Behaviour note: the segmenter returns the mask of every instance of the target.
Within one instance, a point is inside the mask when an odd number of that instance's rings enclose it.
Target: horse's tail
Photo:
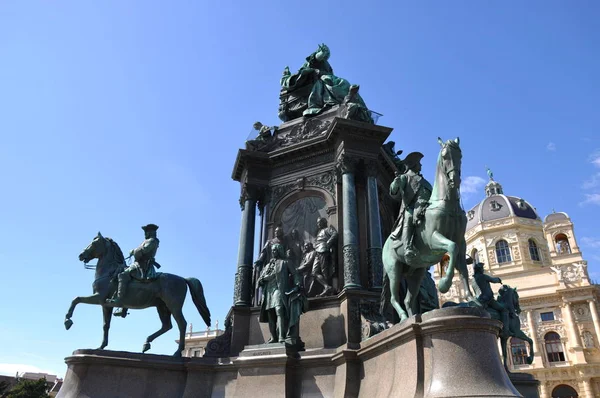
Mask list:
[[[197,279],[192,277],[193,278],[186,278],[186,282],[190,289],[192,299],[202,318],[207,326],[210,327],[211,325],[211,316],[209,308],[207,306],[201,282]]]
[[[390,282],[389,277],[386,272],[384,267],[383,274],[383,281],[381,293],[380,298],[380,314],[385,317],[390,299],[391,294],[390,289]]]

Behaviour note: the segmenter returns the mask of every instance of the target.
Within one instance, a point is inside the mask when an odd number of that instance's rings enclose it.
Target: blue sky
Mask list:
[[[390,2],[239,2],[160,1],[46,2],[5,1],[0,3],[0,167],[4,193],[0,197],[0,301],[4,303],[0,334],[0,372],[12,374],[17,370],[40,369],[64,376],[66,369],[62,359],[76,349],[97,347],[101,340],[102,319],[100,307],[80,305],[75,312],[73,329],[65,331],[62,323],[72,297],[91,294],[92,272],[84,270],[77,256],[98,231],[115,239],[124,251],[136,247],[144,237],[140,225],[158,223],[161,243],[157,258],[165,271],[202,280],[214,320],[222,321],[231,303],[241,215],[238,203],[239,185],[230,179],[235,156],[257,119],[267,125],[277,124],[279,79],[286,64],[295,71],[320,42],[328,43],[335,74],[361,85],[361,94],[370,108],[385,115],[378,122],[394,129],[391,137],[405,153],[416,150],[425,153],[423,173],[431,180],[438,147],[436,138],[460,137],[463,151],[464,204],[469,208],[482,198],[488,164],[507,194],[525,197],[543,217],[554,209],[567,212],[575,223],[576,233],[593,278],[600,278],[600,233],[596,227],[600,209],[600,36],[600,3],[593,1],[466,2],[462,1],[428,3]],[[139,351],[146,337],[160,327],[156,311],[149,309],[112,322],[109,349]],[[172,354],[178,334],[174,329],[154,342],[152,353]],[[184,312],[196,331],[205,329],[188,296]]]

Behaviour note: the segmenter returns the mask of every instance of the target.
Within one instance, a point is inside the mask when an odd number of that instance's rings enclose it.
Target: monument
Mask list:
[[[445,279],[438,285],[442,291],[450,285],[455,269],[470,292],[464,245],[465,214],[459,203],[461,152],[459,139],[441,140],[433,186],[420,173],[421,153],[413,153],[401,159],[393,141],[386,142],[393,129],[376,124],[380,115],[368,108],[357,86],[334,74],[329,59],[331,50],[322,43],[293,75],[287,66],[282,74],[278,115],[283,124],[271,127],[255,122],[256,137],[238,151],[231,177],[240,184],[241,225],[232,306],[226,318],[224,333],[208,343],[204,357],[190,358],[100,350],[78,350],[65,360],[70,367],[59,397],[163,397],[245,397],[257,394],[266,397],[521,397],[505,370],[496,343],[503,325],[483,308],[463,305],[439,309],[436,287],[427,270],[447,253],[450,259]],[[127,300],[105,293],[97,304],[109,306],[127,307]],[[123,278],[113,271],[105,284],[117,285]]]

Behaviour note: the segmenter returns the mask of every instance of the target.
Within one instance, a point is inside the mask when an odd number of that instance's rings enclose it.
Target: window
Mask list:
[[[555,387],[552,392],[552,398],[577,398],[578,394],[575,389],[567,385],[560,385],[556,387]]]
[[[513,365],[526,365],[527,363],[528,355],[526,343],[522,340],[514,337],[511,340],[511,352]]]
[[[564,362],[565,358],[562,346],[562,343],[560,339],[560,335],[554,332],[549,332],[544,336],[545,345],[547,356],[549,362]]]
[[[558,254],[570,254],[571,252],[570,244],[569,243],[568,238],[564,233],[560,233],[555,236],[555,238],[556,250]]]
[[[537,246],[537,245],[533,239],[529,239],[529,250],[530,256],[533,261],[541,261],[539,250]]]
[[[197,349],[193,351],[193,356],[195,357],[199,357],[203,356],[204,352],[204,349],[202,348],[198,349]]]
[[[540,314],[542,323],[543,322],[549,321],[553,321],[555,320],[554,313],[552,312],[545,312]]]
[[[495,248],[496,246],[496,252],[497,260],[499,264],[504,263],[511,262],[512,260],[511,256],[510,249],[507,242],[505,240],[501,240],[496,243]]]

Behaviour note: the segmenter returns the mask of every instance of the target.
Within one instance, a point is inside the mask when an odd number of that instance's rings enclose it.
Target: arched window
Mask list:
[[[560,233],[555,236],[555,238],[556,250],[558,254],[570,254],[571,252],[570,244],[569,243],[568,238],[564,233]]]
[[[496,254],[497,260],[499,264],[504,263],[510,262],[512,261],[510,249],[507,242],[505,240],[501,240],[497,242],[495,246],[496,250]]]
[[[537,246],[537,245],[533,239],[529,239],[528,243],[529,245],[529,250],[530,256],[533,261],[541,261],[539,250]]]
[[[473,249],[471,256],[474,262],[474,264],[480,262],[478,250],[477,249]]]
[[[513,337],[510,341],[512,361],[514,365],[523,365],[527,364],[528,355],[526,343],[522,340],[515,337]]]
[[[562,345],[559,334],[555,332],[548,332],[544,337],[545,345],[547,356],[549,362],[564,362],[565,358]]]
[[[567,385],[562,385],[555,387],[552,391],[552,398],[574,398],[578,397],[578,394],[575,389]]]

